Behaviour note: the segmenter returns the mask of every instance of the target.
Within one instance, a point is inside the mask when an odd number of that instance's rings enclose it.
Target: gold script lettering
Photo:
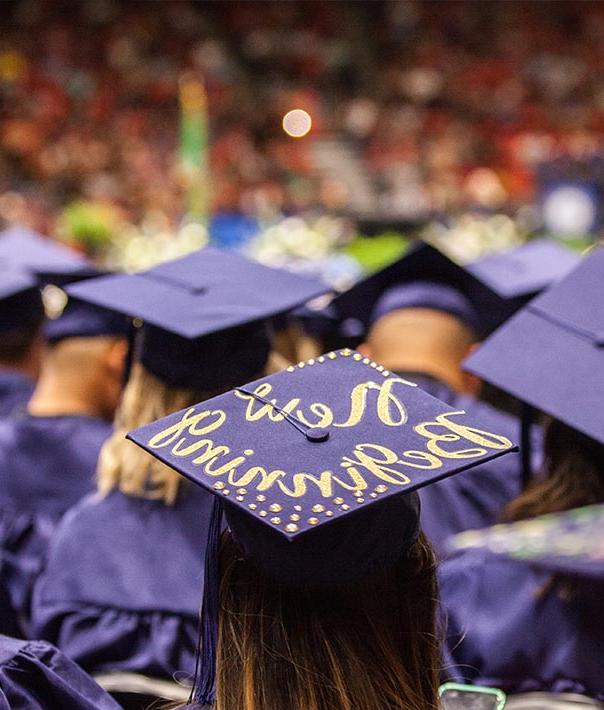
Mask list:
[[[368,390],[378,390],[377,409],[378,419],[387,426],[399,426],[406,423],[408,417],[405,405],[391,392],[395,384],[403,384],[408,387],[412,385],[401,378],[387,378],[383,383],[368,382],[362,383],[355,386],[350,395],[351,405],[350,412],[347,420],[342,423],[335,423],[334,426],[343,428],[354,427],[361,421],[365,413]],[[391,404],[395,410],[395,418],[391,413]]]
[[[470,427],[449,419],[452,417],[466,414],[463,410],[439,414],[434,421],[422,423],[414,427],[415,431],[428,440],[426,445],[430,452],[442,458],[455,459],[477,458],[486,454],[489,449],[504,450],[512,447],[512,443],[506,437]],[[462,449],[454,451],[449,451],[441,447],[438,442],[456,442],[461,440],[470,441],[480,446],[476,448]],[[431,430],[432,426],[442,429],[449,433],[437,433]]]
[[[195,408],[189,408],[183,415],[180,421],[157,433],[149,440],[148,445],[153,448],[161,448],[171,444],[186,431],[194,436],[207,434],[220,428],[226,420],[226,414],[221,410],[207,410],[195,414]],[[213,416],[217,417],[205,426],[198,428],[197,425],[206,418]],[[175,448],[184,443],[184,439],[180,439],[175,446]],[[193,453],[196,449],[193,448],[189,453]],[[188,455],[186,454],[176,454],[179,455]]]
[[[357,460],[347,457],[342,457],[342,465],[348,469],[348,471],[356,470],[356,466],[362,466],[379,479],[398,485],[405,485],[410,483],[410,478],[403,473],[386,465],[400,463],[398,455],[389,448],[375,444],[358,444],[353,453]]]

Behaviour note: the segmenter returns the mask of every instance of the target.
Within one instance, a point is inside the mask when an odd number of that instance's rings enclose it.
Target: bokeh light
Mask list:
[[[285,133],[291,137],[299,138],[308,134],[312,126],[312,119],[309,113],[302,109],[295,109],[286,113],[283,119],[282,123]]]

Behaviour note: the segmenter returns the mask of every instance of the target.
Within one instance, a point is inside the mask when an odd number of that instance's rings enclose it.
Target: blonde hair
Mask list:
[[[97,473],[99,491],[105,494],[116,488],[126,495],[163,500],[168,506],[175,502],[182,478],[177,472],[150,456],[142,449],[125,438],[128,431],[219,394],[224,391],[205,392],[169,387],[138,362],[133,367],[116,414],[113,433],[101,449]]]
[[[206,391],[170,387],[155,376],[140,363],[134,363],[115,417],[113,433],[103,446],[100,453],[97,474],[98,490],[105,495],[115,488],[127,495],[162,500],[168,505],[174,504],[183,478],[175,471],[151,456],[142,449],[125,438],[129,431],[180,410],[224,393],[230,388]],[[267,375],[279,371],[290,363],[272,353],[266,365]]]

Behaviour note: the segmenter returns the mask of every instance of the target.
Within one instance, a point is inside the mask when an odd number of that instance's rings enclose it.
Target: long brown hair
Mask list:
[[[260,575],[251,564],[243,560],[230,534],[225,532],[221,547],[220,611],[217,662],[217,710],[351,710],[356,707],[365,710],[429,710],[438,708],[437,692],[440,666],[440,637],[437,620],[437,589],[435,555],[422,533],[403,559],[393,567],[380,569],[355,584],[339,587],[286,587]]]
[[[541,471],[529,485],[526,490],[506,507],[503,512],[503,520],[508,521],[518,521],[549,513],[560,512],[587,505],[604,502],[604,445],[592,439],[557,420],[550,420],[545,429],[544,446],[544,462]]]

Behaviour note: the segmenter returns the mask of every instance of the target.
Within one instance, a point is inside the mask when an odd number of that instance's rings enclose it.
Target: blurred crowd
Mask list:
[[[336,135],[357,152],[374,192],[376,212],[414,217],[472,206],[499,210],[531,204],[547,174],[601,181],[604,174],[601,157],[604,111],[603,55],[604,7],[601,3],[335,2],[121,3],[116,0],[83,0],[77,4],[45,0],[8,0],[3,3],[3,30],[0,42],[0,218],[5,222],[22,221],[44,232],[53,232],[66,206],[81,199],[112,208],[119,217],[137,225],[150,220],[167,229],[179,223],[186,209],[185,185],[179,166],[179,119],[178,82],[184,71],[193,70],[203,77],[208,97],[211,152],[211,210],[261,216],[296,213],[315,208],[354,210],[353,195],[318,170],[313,160],[313,145],[324,136]],[[307,138],[296,140],[283,133],[280,117],[294,107],[310,112],[314,128]]]

